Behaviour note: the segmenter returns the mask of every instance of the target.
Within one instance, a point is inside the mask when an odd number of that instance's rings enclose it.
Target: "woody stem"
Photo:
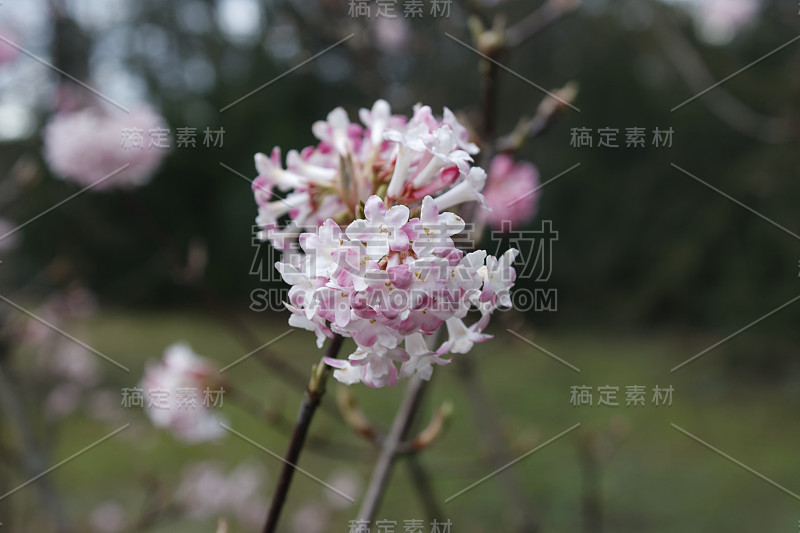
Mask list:
[[[371,476],[358,516],[358,520],[371,522],[374,518],[384,494],[400,445],[405,438],[411,426],[427,382],[415,376],[410,380],[404,397],[396,415],[390,431],[382,445],[381,451]]]
[[[271,503],[263,530],[264,533],[271,533],[276,531],[279,518],[289,490],[297,462],[305,443],[307,434],[314,414],[321,401],[325,391],[325,383],[329,372],[322,361],[314,369],[300,409],[287,452],[284,457],[284,462]],[[343,337],[337,334],[330,342],[325,355],[331,358],[336,358],[343,343]]]

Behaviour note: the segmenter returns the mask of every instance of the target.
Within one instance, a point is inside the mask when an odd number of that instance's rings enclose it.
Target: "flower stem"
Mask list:
[[[427,382],[416,376],[410,380],[404,397],[396,415],[390,431],[383,443],[381,451],[373,471],[357,518],[371,522],[374,518],[384,494],[398,450],[411,426]]]
[[[276,531],[279,518],[289,490],[297,462],[304,445],[313,416],[325,392],[325,382],[329,371],[321,361],[315,366],[298,415],[288,449],[284,458],[284,462],[263,530],[264,533],[271,533]],[[336,358],[344,340],[342,336],[335,335],[328,346],[325,357]]]

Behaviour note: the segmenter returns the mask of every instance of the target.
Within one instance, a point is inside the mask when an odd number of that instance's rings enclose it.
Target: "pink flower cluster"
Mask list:
[[[417,105],[411,118],[392,114],[389,103],[379,99],[371,109],[361,109],[359,116],[363,125],[352,123],[343,108],[334,109],[326,119],[313,124],[312,131],[320,142],[301,151],[291,150],[286,155],[286,168],[282,166],[280,149],[275,147],[269,157],[260,153],[255,155],[255,165],[259,174],[252,185],[259,212],[256,222],[264,230],[262,236],[278,248],[285,249],[292,243],[290,238],[304,227],[316,228],[329,218],[340,224],[349,223],[359,215],[361,206],[372,194],[385,198],[387,206],[416,204],[426,196],[431,196],[441,210],[461,203],[476,200],[486,204],[481,192],[486,180],[484,169],[470,166],[479,148],[469,141],[469,132],[446,107],[442,119],[437,119],[428,106]],[[278,220],[286,216],[291,222],[282,229]]]
[[[434,366],[449,363],[441,357],[448,353],[467,353],[475,344],[491,337],[482,332],[496,308],[511,306],[510,290],[516,277],[512,264],[518,251],[512,248],[498,259],[481,250],[465,254],[455,247],[452,237],[464,229],[465,222],[452,212],[441,213],[434,199],[428,196],[423,199],[419,217],[411,218],[408,206],[396,205],[388,209],[379,196],[371,196],[364,205],[365,218],[352,221],[344,231],[332,220],[328,220],[314,233],[304,233],[299,240],[305,254],[293,261],[291,257],[276,265],[285,281],[291,285],[287,307],[292,312],[289,324],[316,332],[319,345],[335,333],[354,339],[357,349],[345,360],[326,358],[326,363],[335,368],[334,377],[345,384],[362,382],[371,387],[393,385],[398,379],[418,373],[422,379],[429,379]],[[437,347],[429,347],[424,337],[437,331],[445,323],[450,338]],[[481,317],[468,326],[463,322],[471,308],[479,311]]]
[[[446,209],[473,201],[488,209],[483,191],[487,172],[471,163],[479,148],[469,140],[469,132],[446,107],[442,119],[436,118],[428,106],[417,105],[411,118],[392,114],[388,103],[379,99],[370,110],[360,110],[361,124],[351,123],[346,112],[340,107],[312,126],[319,145],[288,153],[284,169],[278,147],[268,156],[259,153],[254,157],[259,175],[253,182],[261,237],[287,253],[275,266],[290,286],[286,306],[291,313],[289,324],[315,332],[319,346],[335,334],[354,339],[357,349],[345,359],[326,358],[326,363],[335,368],[334,377],[345,384],[362,382],[371,387],[383,387],[415,374],[428,380],[435,366],[447,364],[446,353],[467,353],[475,343],[491,338],[484,331],[495,309],[511,306],[510,290],[516,277],[512,264],[519,251],[511,249],[498,259],[481,250],[465,253],[456,247],[453,238],[465,230],[466,221]],[[449,338],[438,346],[430,346],[425,337],[446,326]],[[471,311],[480,316],[468,325],[464,322]],[[297,235],[302,253],[291,253]]]

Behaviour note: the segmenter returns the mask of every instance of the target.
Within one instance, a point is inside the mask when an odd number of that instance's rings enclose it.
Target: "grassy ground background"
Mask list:
[[[579,462],[581,443],[593,437],[620,437],[602,466],[602,507],[606,532],[758,531],[795,532],[800,518],[800,502],[671,427],[675,424],[792,491],[800,491],[799,431],[796,407],[800,379],[787,379],[766,383],[729,377],[722,367],[729,349],[725,344],[673,374],[670,369],[726,335],[687,337],[662,334],[615,336],[601,332],[515,330],[581,370],[578,374],[503,330],[512,323],[494,323],[496,338],[473,349],[480,375],[516,458],[578,422],[581,427],[514,465],[545,532],[581,532],[581,499],[584,475]],[[119,408],[120,388],[136,386],[147,360],[157,358],[166,346],[182,338],[199,353],[226,365],[248,352],[223,326],[190,312],[162,313],[105,313],[84,324],[92,346],[132,368],[129,375],[103,363],[102,400],[114,414],[105,422],[86,416],[88,404],[69,417],[55,437],[50,463],[64,458],[125,423],[132,423],[128,430],[52,473],[72,518],[81,522],[100,501],[119,501],[134,518],[148,495],[159,489],[167,495],[174,487],[184,466],[211,458],[233,468],[250,458],[265,464],[269,474],[263,496],[267,500],[280,467],[279,461],[232,434],[217,443],[185,446],[165,432],[154,430],[141,410]],[[495,477],[444,505],[444,500],[492,471],[466,395],[453,367],[439,370],[427,394],[423,420],[442,402],[451,401],[456,409],[444,434],[421,458],[432,477],[439,503],[454,532],[502,531],[509,523],[508,503]],[[376,451],[327,413],[319,413],[311,433],[348,445],[359,457],[348,462],[317,451],[305,451],[300,466],[324,479],[347,464],[365,481]],[[227,372],[232,386],[274,407],[292,421],[301,397],[297,390],[253,360],[246,360]],[[379,517],[399,521],[425,517],[404,464],[399,462]],[[233,428],[271,450],[282,454],[288,439],[286,432],[257,421],[229,395],[222,410]],[[388,428],[403,388],[372,390],[360,386],[351,388],[377,427]],[[275,352],[287,355],[293,366],[305,372],[319,355],[310,332],[296,331],[271,347]],[[575,385],[620,386],[619,407],[570,405],[570,388]],[[325,500],[324,488],[299,474],[291,493],[284,525],[288,528],[293,514],[308,504]],[[283,316],[258,316],[250,322],[264,343],[288,329]],[[147,530],[155,532],[213,531],[215,522],[177,519]],[[646,385],[646,407],[625,407],[624,389],[629,385]],[[328,519],[328,531],[346,531],[355,509],[336,510]],[[672,406],[652,406],[652,389],[654,385],[675,387]],[[14,506],[36,506],[35,494],[30,487],[14,495]],[[333,404],[336,385],[332,383],[325,401]],[[158,478],[160,489],[150,484]]]

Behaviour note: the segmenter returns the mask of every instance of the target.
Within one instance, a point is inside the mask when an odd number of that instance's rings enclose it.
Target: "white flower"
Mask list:
[[[465,127],[460,123],[455,115],[449,108],[445,107],[444,110],[443,120],[442,122],[451,128],[455,136],[459,148],[465,151],[469,154],[473,155],[478,154],[480,150],[476,144],[469,142],[469,133],[466,127]]]
[[[286,308],[292,312],[289,318],[288,322],[290,326],[296,327],[314,332],[316,336],[316,343],[318,348],[322,348],[325,339],[334,336],[329,328],[324,324],[324,320],[318,316],[314,316],[313,319],[306,318],[302,311],[287,304]]]
[[[449,318],[446,323],[449,338],[446,344],[446,350],[450,352],[464,354],[469,352],[475,343],[482,342],[491,338],[491,335],[483,334],[481,329],[477,327],[480,321],[471,327],[467,327],[460,318]]]
[[[360,219],[353,222],[347,227],[346,233],[349,239],[365,243],[368,257],[373,260],[379,260],[385,256],[391,251],[402,252],[407,250],[409,245],[409,237],[403,229],[409,219],[409,208],[400,204],[387,210],[383,201],[377,196],[372,195],[367,201],[364,208],[365,219]]]
[[[288,191],[292,189],[302,189],[307,187],[311,181],[309,177],[283,168],[281,160],[281,148],[275,147],[269,157],[262,153],[256,153],[254,157],[255,167],[259,174],[257,179],[264,184],[261,188],[276,186],[282,191]]]
[[[405,185],[409,178],[409,171],[412,161],[422,153],[426,148],[423,136],[429,133],[428,127],[422,123],[414,126],[409,126],[405,131],[391,130],[385,132],[384,136],[386,140],[397,143],[397,154],[393,173],[387,191],[387,197],[392,198],[399,197]]]
[[[417,255],[422,256],[430,255],[438,250],[452,248],[453,244],[451,236],[461,232],[465,227],[465,221],[451,212],[441,213],[433,198],[426,196],[423,200],[421,208],[421,214],[418,222],[413,228],[416,233],[412,249]]]
[[[392,118],[390,105],[385,100],[379,99],[374,104],[371,110],[363,108],[359,111],[359,117],[364,124],[370,129],[370,139],[373,145],[374,149],[379,149],[384,140],[384,133],[389,125],[390,119]]]
[[[334,373],[334,378],[346,384],[353,384],[359,381],[372,388],[380,388],[393,385],[398,381],[398,370],[394,363],[396,361],[406,361],[408,357],[404,350],[396,348],[388,349],[378,345],[376,350],[360,348],[350,355],[346,361],[337,359],[325,358],[325,362],[336,369]]]
[[[508,250],[498,259],[493,256],[486,257],[486,266],[481,268],[479,272],[483,279],[484,283],[483,291],[480,297],[481,301],[486,302],[490,302],[493,306],[512,307],[512,302],[510,292],[511,288],[514,284],[516,277],[516,273],[512,265],[520,251],[512,248]]]
[[[309,155],[309,159],[304,158],[297,150],[290,150],[287,154],[287,169],[298,175],[302,176],[308,183],[323,186],[331,186],[335,180],[338,170],[337,168],[332,168],[316,164],[313,160],[313,152]]]
[[[409,360],[402,364],[400,370],[400,377],[407,378],[415,374],[424,380],[429,380],[432,376],[434,366],[439,366],[448,364],[451,360],[442,359],[439,354],[430,351],[426,342],[422,334],[417,333],[408,336],[405,340],[405,349],[409,356]]]
[[[320,226],[318,233],[307,233],[302,235],[300,239],[300,244],[305,253],[312,258],[313,262],[310,266],[311,271],[314,275],[321,276],[331,275],[338,263],[335,260],[337,251],[341,249],[344,243],[339,226],[331,220],[328,220]]]
[[[351,123],[345,110],[341,107],[337,107],[328,114],[326,121],[318,121],[312,125],[312,131],[317,138],[334,146],[339,154],[343,156],[347,154],[352,144],[349,139],[348,132]]]
[[[310,198],[308,193],[293,193],[282,199],[269,202],[259,206],[256,222],[259,226],[266,227],[272,226],[276,224],[279,218],[296,209],[299,210],[305,208],[309,202]],[[297,216],[294,218],[301,218]]]
[[[485,185],[487,176],[485,171],[479,167],[472,167],[465,176],[463,180],[441,195],[435,198],[435,202],[438,208],[443,210],[459,204],[474,201],[479,202],[482,207],[488,208],[488,204],[481,192]]]
[[[457,141],[450,126],[445,125],[422,137],[429,155],[421,160],[418,170],[412,181],[414,187],[419,188],[428,183],[438,171],[445,167],[457,166],[461,172],[469,171],[469,163],[473,161],[472,157],[465,151],[457,149]]]

